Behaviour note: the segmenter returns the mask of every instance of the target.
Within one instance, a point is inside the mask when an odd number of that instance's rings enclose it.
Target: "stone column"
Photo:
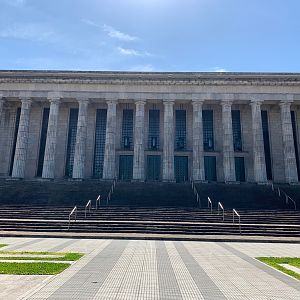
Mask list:
[[[198,101],[194,100],[193,102],[192,100],[193,110],[193,162],[192,179],[195,181],[204,181],[205,179],[204,161],[203,138],[203,129],[202,112],[203,100]]]
[[[164,144],[163,151],[163,170],[162,175],[163,181],[174,181],[175,178],[174,173],[174,112],[173,108],[174,104],[174,101],[165,101],[163,102],[164,106],[164,138],[163,146]]]
[[[74,157],[74,161],[72,178],[75,179],[84,179],[85,162],[86,154],[87,129],[87,121],[88,105],[89,101],[86,99],[80,99],[78,100],[79,104],[78,121],[77,126],[76,141]]]
[[[223,163],[224,181],[227,182],[232,182],[236,181],[235,172],[234,150],[233,143],[232,119],[231,108],[232,104],[232,100],[224,100],[221,102],[222,108],[222,117],[223,139]]]
[[[146,101],[140,100],[136,102],[135,120],[134,143],[134,149],[133,172],[133,180],[142,181],[144,181],[145,173],[145,165],[144,142],[144,131],[145,125],[144,121],[145,111],[145,107]]]
[[[110,101],[107,101],[107,120],[106,127],[105,150],[104,158],[103,173],[103,179],[114,179],[115,177],[116,159],[116,152],[115,154],[116,146],[116,128],[117,120],[116,111],[117,101],[112,100],[108,100]]]
[[[29,128],[30,116],[30,112],[32,100],[28,98],[22,98],[21,101],[22,102],[20,119],[15,152],[12,174],[12,178],[18,178],[22,179],[25,175],[25,166],[27,150],[28,142]]]
[[[54,177],[55,163],[55,157],[57,140],[56,139],[57,136],[58,118],[60,99],[58,98],[54,98],[49,100],[50,102],[49,121],[48,122],[47,135],[43,167],[42,178],[49,179],[53,179]]]
[[[3,117],[4,105],[5,100],[2,98],[0,98],[0,125]]]
[[[260,183],[267,183],[266,166],[265,161],[264,144],[262,127],[261,108],[262,101],[254,100],[250,102],[252,114],[252,121],[253,143],[253,149],[254,171],[254,178],[255,182]]]
[[[281,119],[282,128],[283,148],[283,152],[285,171],[285,177],[287,183],[294,183],[298,182],[298,178],[296,158],[295,152],[294,139],[292,125],[290,106],[292,101],[280,101]]]

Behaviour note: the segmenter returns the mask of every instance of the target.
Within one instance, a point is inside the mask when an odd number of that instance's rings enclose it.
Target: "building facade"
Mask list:
[[[151,73],[103,72],[23,71],[0,71],[0,177],[20,179],[112,179],[140,181],[188,181],[248,182],[265,183],[269,181],[285,183],[298,183],[300,176],[299,152],[300,148],[300,74],[258,73]]]

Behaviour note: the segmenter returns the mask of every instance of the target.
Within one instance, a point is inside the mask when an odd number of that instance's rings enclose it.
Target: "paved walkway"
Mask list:
[[[300,244],[295,244],[199,242],[189,241],[149,241],[115,240],[40,238],[1,238],[0,243],[6,243],[10,245],[2,250],[43,251],[63,251],[86,252],[85,256],[58,276],[16,276],[0,275],[0,299],[73,299],[190,299],[274,299],[279,300],[300,299],[300,282],[257,261],[254,257],[259,256],[300,256]]]

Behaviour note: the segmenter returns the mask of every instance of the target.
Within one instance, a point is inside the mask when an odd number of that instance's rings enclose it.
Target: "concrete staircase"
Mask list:
[[[180,234],[187,235],[239,235],[239,229],[237,225],[232,223],[232,215],[231,211],[226,211],[224,222],[215,209],[212,213],[208,209],[188,208],[136,208],[114,207],[102,207],[98,210],[92,210],[85,220],[83,207],[79,210],[76,222],[72,222],[69,232],[86,233],[103,233],[107,234],[112,233],[135,234],[141,233],[145,234],[172,235]],[[71,207],[58,208],[32,207],[2,207],[0,210],[0,230],[17,230],[39,232],[67,232],[68,224],[68,217]],[[242,235],[245,236],[253,235],[258,236],[269,236],[300,237],[300,211],[295,211],[279,210],[271,211],[240,210]]]
[[[151,182],[146,182],[142,183],[138,182],[118,182],[114,193],[111,200],[108,204],[110,206],[118,206],[141,207],[196,207],[197,203],[192,191],[190,183],[173,183]]]
[[[91,237],[101,234],[107,237],[116,234],[120,237],[135,237],[142,234],[144,238],[154,236],[160,238],[182,236],[186,237],[217,236],[229,236],[240,235],[239,226],[232,223],[232,208],[236,208],[241,216],[241,236],[261,236],[293,238],[300,238],[300,211],[290,210],[285,204],[283,200],[273,193],[270,186],[210,184],[200,184],[196,186],[202,200],[202,208],[198,207],[190,184],[160,183],[130,183],[118,182],[113,196],[106,207],[106,199],[111,183],[98,181],[61,183],[29,182],[12,182],[8,181],[0,186],[1,195],[0,218],[0,233],[5,231],[64,234],[69,233],[87,234]],[[99,210],[92,209],[85,219],[84,206],[91,198],[94,208],[97,195],[102,193],[102,205]],[[77,222],[72,221],[68,231],[68,216],[74,205],[78,206]],[[218,214],[216,209],[218,200],[222,202],[225,208],[225,220]],[[207,195],[213,200],[213,211],[207,210]],[[15,203],[19,205],[7,205]]]
[[[219,201],[223,204],[225,209],[234,209],[253,210],[266,210],[294,209],[293,203],[286,203],[284,198],[280,198],[276,192],[272,190],[271,185],[243,184],[226,184],[218,183],[216,184],[197,184],[195,185],[201,200],[202,207],[207,207],[207,196],[211,198],[216,206]],[[280,186],[280,189],[285,190],[288,194],[292,191],[291,196],[299,201],[298,207],[300,208],[300,186],[276,185],[275,188]]]
[[[110,190],[111,182],[95,180],[83,181],[70,181],[66,180],[56,181],[40,181],[36,180],[30,181],[25,181],[3,180],[0,180],[0,205],[17,205],[40,206],[64,206],[85,205],[89,199],[95,199],[100,193],[104,199]]]

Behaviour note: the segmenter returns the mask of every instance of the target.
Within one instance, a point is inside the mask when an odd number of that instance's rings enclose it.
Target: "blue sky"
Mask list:
[[[0,0],[0,69],[42,69],[65,70],[109,70],[132,71],[191,71],[300,72],[300,1],[296,0]]]

